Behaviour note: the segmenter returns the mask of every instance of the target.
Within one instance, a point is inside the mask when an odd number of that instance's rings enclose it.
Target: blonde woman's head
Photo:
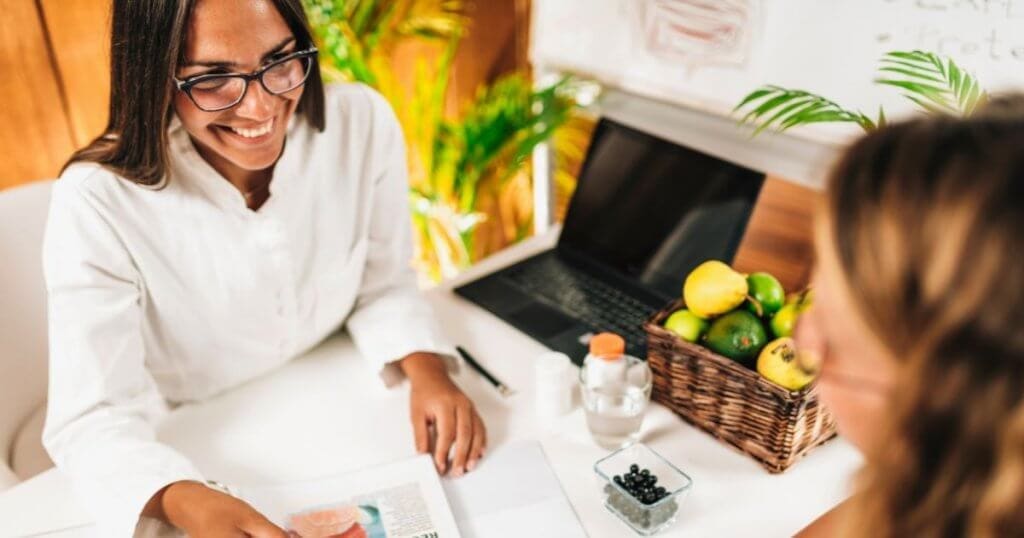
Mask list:
[[[894,124],[869,134],[849,148],[832,173],[817,227],[817,305],[798,335],[804,345],[825,355],[818,390],[839,421],[840,431],[865,452],[868,464],[861,478],[854,534],[868,536],[1024,536],[1024,193],[1024,96],[994,99],[988,107],[969,119],[939,117]]]

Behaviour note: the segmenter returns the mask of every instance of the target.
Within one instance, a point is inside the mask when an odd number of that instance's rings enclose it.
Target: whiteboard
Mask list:
[[[875,118],[880,105],[891,119],[916,112],[913,104],[899,96],[899,89],[873,84],[879,59],[886,51],[920,49],[948,56],[976,77],[988,91],[1024,89],[1024,0],[534,0],[531,58],[540,71],[576,72],[635,94],[726,115],[748,93],[764,83],[812,91]],[[813,125],[798,129],[803,135],[841,140],[860,132],[858,127],[851,125]]]

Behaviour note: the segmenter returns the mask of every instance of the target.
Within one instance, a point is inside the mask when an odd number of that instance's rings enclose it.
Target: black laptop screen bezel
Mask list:
[[[563,259],[589,272],[610,273],[646,291],[668,300],[678,297],[678,292],[668,293],[660,288],[643,283],[637,275],[632,274],[589,254],[585,250],[574,245],[564,231],[571,226],[574,212],[579,210],[580,198],[575,192],[569,202],[562,230],[555,247],[556,253]],[[603,146],[598,143],[610,130],[618,130],[628,135],[650,140],[652,144],[666,145],[676,151],[694,152],[737,168],[744,169],[761,177],[753,197],[753,205],[756,205],[766,177],[765,173],[722,158],[645,132],[602,116],[596,126],[578,177],[577,189],[584,185],[595,160],[592,154]],[[753,206],[734,236],[722,239],[728,242],[724,249],[727,254],[722,261],[731,264],[742,241],[753,210]]]

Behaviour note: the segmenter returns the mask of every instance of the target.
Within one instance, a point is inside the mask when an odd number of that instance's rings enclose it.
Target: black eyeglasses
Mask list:
[[[243,100],[251,81],[258,80],[267,92],[273,95],[279,95],[295,89],[302,85],[308,77],[314,60],[318,52],[316,46],[305,50],[295,52],[274,61],[251,73],[227,73],[205,74],[192,77],[185,80],[174,79],[177,88],[186,94],[195,105],[202,110],[211,112],[224,110],[235,106]]]

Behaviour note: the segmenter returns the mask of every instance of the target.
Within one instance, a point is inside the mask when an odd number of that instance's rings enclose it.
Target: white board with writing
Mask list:
[[[577,72],[633,93],[727,115],[745,94],[765,83],[808,90],[873,116],[881,105],[891,118],[917,110],[893,88],[873,84],[880,58],[887,51],[921,49],[949,57],[978,78],[987,90],[1024,89],[1024,0],[534,0],[532,59],[542,70]],[[830,133],[841,139],[858,128],[850,126],[817,127],[805,132]]]

